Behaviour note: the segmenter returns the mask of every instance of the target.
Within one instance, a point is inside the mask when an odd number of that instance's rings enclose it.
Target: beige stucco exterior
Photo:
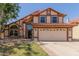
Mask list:
[[[43,11],[45,12],[40,13],[40,15],[47,15],[47,11]]]
[[[9,36],[8,35],[8,30],[7,31],[6,29],[5,34],[6,32],[5,37]]]
[[[37,28],[33,30],[34,32],[34,37],[38,37],[38,29]]]
[[[38,18],[38,16],[34,16],[33,19],[33,23],[38,23],[39,16]]]
[[[26,25],[24,23],[23,26],[24,27],[23,34],[25,39],[26,35],[25,37],[26,34],[26,27],[25,29]]]
[[[19,37],[20,35],[21,39],[24,35],[24,29],[23,31],[24,25],[22,23],[22,27],[20,27]]]
[[[72,39],[72,28],[68,28],[68,40],[71,41],[72,41],[73,37]]]
[[[63,17],[58,17],[59,19],[59,23],[63,23]]]
[[[58,14],[54,11],[51,11],[51,15],[56,15]]]
[[[72,30],[72,37],[74,40],[77,39],[79,40],[79,23],[78,25],[73,27]]]
[[[51,16],[47,16],[47,23],[50,23]]]
[[[0,38],[3,39],[4,39],[4,33],[0,33]]]
[[[35,23],[39,23],[39,17],[38,16],[34,16],[33,21]],[[46,16],[47,19],[46,20],[47,23],[51,23],[51,16]],[[58,17],[58,23],[63,23],[63,17]]]
[[[33,27],[31,31],[32,31],[31,34],[32,34],[32,38],[33,40],[46,41],[57,41],[62,40],[67,41],[68,40],[72,40],[72,28],[68,26],[70,26],[71,25],[64,24],[63,20],[64,22],[64,14],[58,13],[60,12],[55,11],[50,8],[49,8],[45,10],[40,12],[39,14],[39,12],[34,14],[34,13],[28,16],[27,16],[16,22],[8,25],[8,30],[5,30],[4,35],[5,33],[5,36],[9,36],[10,30],[12,28],[9,28],[15,24],[15,26],[18,26],[18,30],[17,30],[20,37],[18,38],[22,37],[28,39],[29,33],[31,33],[27,31],[29,31],[27,28],[28,23],[29,24],[33,26],[31,27]],[[42,24],[42,23],[39,22],[40,18],[40,16],[45,16],[46,18],[46,22]],[[52,23],[51,20],[51,16],[56,16],[57,17],[57,21],[59,22],[56,23]],[[35,25],[33,24],[38,24],[38,26],[34,27]],[[0,36],[3,37],[4,37],[4,36]],[[42,26],[43,25],[43,28]]]

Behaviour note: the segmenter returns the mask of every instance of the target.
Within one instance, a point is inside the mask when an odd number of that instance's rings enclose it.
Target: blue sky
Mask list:
[[[20,19],[29,14],[37,10],[45,9],[50,7],[51,8],[58,11],[67,15],[65,18],[65,20],[68,18],[71,20],[75,18],[79,18],[79,4],[77,3],[21,3],[19,4],[21,8],[19,13],[19,17],[16,18],[19,19]]]

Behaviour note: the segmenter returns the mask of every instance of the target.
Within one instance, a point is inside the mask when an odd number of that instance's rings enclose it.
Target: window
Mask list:
[[[10,36],[14,35],[13,34],[13,30],[10,31]]]
[[[57,16],[52,16],[51,19],[51,23],[57,23]]]
[[[27,25],[27,29],[30,30],[32,30],[32,25],[28,24],[30,25]]]
[[[13,30],[10,31],[10,36],[18,36],[18,31],[13,29]]]
[[[12,25],[10,28],[10,32],[9,36],[18,36],[19,35],[18,32],[18,26],[16,25]]]
[[[14,32],[14,36],[18,36],[18,31],[15,30]]]
[[[41,16],[40,19],[40,23],[46,23],[46,16]]]

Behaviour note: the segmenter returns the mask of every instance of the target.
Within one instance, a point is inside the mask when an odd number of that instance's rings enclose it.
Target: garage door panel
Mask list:
[[[45,40],[49,41],[54,40],[66,40],[67,38],[67,32],[65,31],[39,31],[39,39],[41,40]]]

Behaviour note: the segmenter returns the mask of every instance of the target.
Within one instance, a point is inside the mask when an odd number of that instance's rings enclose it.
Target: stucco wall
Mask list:
[[[33,31],[33,37],[34,41],[38,41],[38,28],[34,28]]]
[[[39,20],[38,16],[34,16],[33,19],[33,23],[38,23],[38,18]]]
[[[23,32],[24,38],[26,38],[25,34],[26,36],[26,24],[23,24],[24,29]]]
[[[71,41],[72,41],[72,28],[68,28],[68,40]]]
[[[3,39],[4,39],[4,33],[0,33],[0,38]]]
[[[72,35],[72,28],[69,28],[68,31],[68,36],[71,37]]]
[[[47,23],[50,23],[51,16],[47,16]]]
[[[40,14],[41,15],[47,15],[47,11],[45,11]]]
[[[50,15],[46,13],[48,12],[46,11],[44,11],[39,14],[41,15],[35,16],[33,18],[33,23],[38,23],[39,21],[39,17],[42,16],[46,16],[47,20],[47,23],[50,23],[51,19],[51,16],[58,16],[58,21],[60,22],[58,23],[63,23],[63,16],[59,16],[58,15],[57,12],[56,12],[52,10],[51,11]]]
[[[5,33],[5,37],[8,37],[9,35],[8,30],[4,30],[6,31],[3,33]]]
[[[22,27],[20,27],[19,31],[20,29],[19,34],[19,35],[22,39],[24,34],[23,32],[24,32],[23,28],[24,28],[24,25],[22,25]]]
[[[37,36],[38,34],[37,35],[38,30],[36,27],[33,31],[34,31],[34,37],[39,37]]]
[[[57,13],[53,11],[51,11],[51,15],[57,15]]]
[[[33,21],[33,23],[38,23],[39,21],[39,17],[38,16],[34,16]],[[51,16],[46,15],[48,16],[46,17],[47,19],[47,23],[51,23]],[[63,17],[58,17],[58,19],[59,23],[63,23]]]
[[[63,17],[58,17],[59,19],[59,23],[63,23]]]
[[[73,40],[74,39],[78,39],[79,41],[79,23],[78,25],[73,27],[72,32],[73,30],[72,35]]]

